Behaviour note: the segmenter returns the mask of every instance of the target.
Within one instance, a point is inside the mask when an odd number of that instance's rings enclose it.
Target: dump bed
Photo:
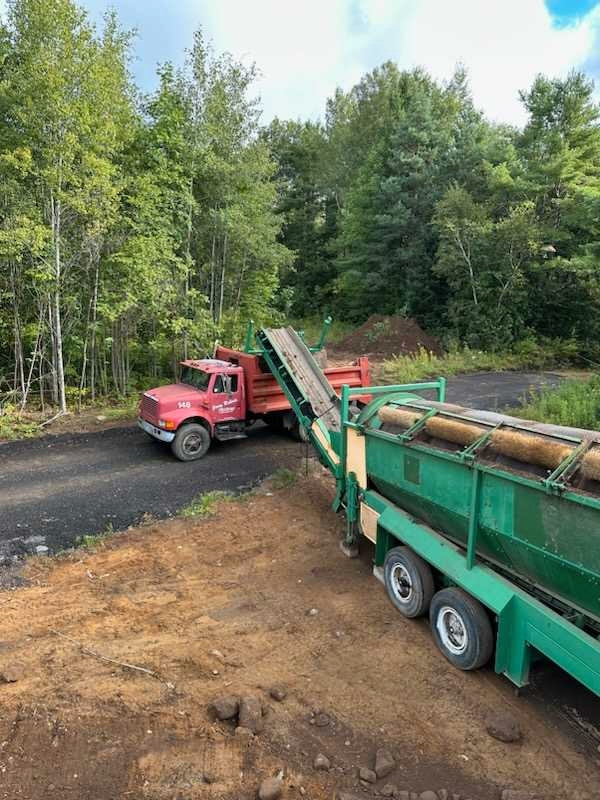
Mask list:
[[[290,410],[291,406],[279,384],[261,356],[218,346],[215,353],[216,358],[232,362],[242,367],[244,371],[246,386],[246,401],[248,411],[252,414],[259,415]],[[362,357],[352,364],[324,368],[324,374],[338,396],[343,385],[348,385],[353,388],[370,385],[370,373],[368,357]]]

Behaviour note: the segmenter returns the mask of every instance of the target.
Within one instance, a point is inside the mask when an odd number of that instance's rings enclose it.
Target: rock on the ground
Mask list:
[[[329,770],[331,766],[331,762],[326,756],[320,753],[314,758],[313,766],[315,770]]]
[[[239,704],[239,726],[247,728],[253,733],[257,733],[261,731],[263,726],[262,713],[262,705],[259,698],[253,694],[241,697]]]
[[[438,797],[435,791],[430,790],[426,790],[420,794],[420,800],[438,800]]]
[[[399,791],[397,796],[399,800],[410,800],[410,792],[409,792],[405,790],[400,790],[402,791]]]
[[[249,729],[245,727],[241,726],[237,726],[234,732],[235,736],[242,738],[250,739],[254,738],[254,733]]]
[[[374,770],[378,779],[385,777],[391,773],[395,767],[395,761],[388,749],[381,748],[376,751]]]
[[[315,712],[314,720],[314,724],[318,727],[325,727],[329,725],[331,721],[329,715],[324,712]]]
[[[258,790],[258,796],[259,800],[276,800],[281,796],[283,788],[282,780],[277,777],[271,777],[263,780]]]
[[[522,732],[521,727],[517,719],[512,715],[505,711],[495,711],[488,714],[485,720],[485,725],[487,733],[494,738],[504,742],[514,742],[519,741],[522,737]]]
[[[363,796],[354,793],[343,789],[336,789],[334,795],[334,800],[364,800]]]
[[[385,797],[396,797],[398,793],[398,789],[396,785],[392,784],[387,784],[382,787],[381,794]]]
[[[23,664],[16,662],[4,665],[0,669],[0,680],[5,683],[10,683],[19,681],[24,677],[25,671]]]
[[[287,693],[284,687],[280,685],[275,685],[269,688],[269,692],[270,696],[275,700],[279,702],[283,701],[286,697]]]
[[[377,775],[373,770],[363,767],[359,771],[359,778],[363,781],[370,783],[376,783],[377,779]]]
[[[239,708],[239,698],[234,695],[222,695],[211,702],[211,707],[216,717],[220,720],[226,720],[234,718],[238,714]]]
[[[526,791],[511,789],[504,789],[501,794],[501,800],[541,800],[540,796],[536,794]]]

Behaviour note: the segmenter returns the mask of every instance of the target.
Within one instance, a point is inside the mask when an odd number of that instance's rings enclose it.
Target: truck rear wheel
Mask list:
[[[290,431],[291,436],[297,441],[305,443],[309,441],[309,437],[306,428],[302,425],[296,420]]]
[[[384,582],[389,597],[394,606],[407,618],[414,618],[425,614],[429,608],[434,591],[434,582],[431,567],[407,546],[393,548],[387,552],[384,564]]]
[[[182,461],[189,461],[196,460],[203,457],[209,449],[211,441],[210,433],[203,425],[196,423],[189,423],[183,425],[178,429],[174,439],[171,444],[171,449],[176,458]]]
[[[462,670],[475,670],[487,663],[491,657],[494,645],[494,636],[489,618],[482,604],[466,592],[458,587],[449,587],[441,590],[434,595],[430,608],[430,623],[436,644],[446,658],[455,666]]]

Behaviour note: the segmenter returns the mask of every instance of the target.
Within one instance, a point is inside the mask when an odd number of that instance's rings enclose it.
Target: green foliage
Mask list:
[[[311,316],[298,319],[292,319],[287,322],[297,330],[304,332],[304,338],[309,345],[316,344],[321,335],[324,318],[316,316]],[[351,323],[338,319],[333,319],[328,331],[325,346],[326,349],[328,342],[332,344],[342,339],[349,334],[350,334],[354,327]]]
[[[552,340],[536,341],[532,339],[525,339],[514,344],[510,351],[487,351],[472,349],[467,346],[452,345],[446,354],[438,356],[423,349],[417,354],[401,356],[384,362],[384,373],[387,380],[394,383],[409,383],[426,378],[484,371],[497,371],[527,369],[538,370],[569,365],[577,362],[580,350],[580,344],[574,340]]]
[[[586,380],[567,380],[554,389],[544,388],[534,394],[520,407],[512,412],[521,417],[565,426],[576,427],[594,430],[600,429],[600,376],[596,375]]]
[[[198,30],[183,69],[166,63],[157,70],[157,89],[143,96],[131,82],[132,37],[109,12],[98,29],[76,0],[10,0],[0,29],[0,399],[25,409],[32,401],[45,409],[129,396],[141,375],[155,384],[176,376],[180,358],[209,354],[216,339],[241,345],[247,320],[277,325],[287,318],[320,318],[328,312],[345,323],[363,322],[371,313],[412,315],[428,329],[473,351],[519,349],[521,340],[551,338],[579,341],[584,352],[598,352],[600,340],[600,114],[591,82],[576,71],[562,79],[537,78],[522,98],[528,117],[523,130],[492,124],[474,107],[462,68],[444,86],[420,69],[405,72],[389,61],[368,72],[349,91],[337,90],[327,103],[324,123],[277,120],[261,130],[259,104],[255,97],[256,69],[212,49]]]
[[[159,67],[157,91],[142,97],[132,85],[129,70],[131,35],[120,29],[115,14],[108,14],[98,31],[75,0],[10,0],[6,25],[0,25],[0,278],[0,390],[24,406],[33,398],[45,407],[49,402],[65,411],[69,401],[95,401],[99,395],[128,397],[137,375],[151,375],[151,384],[176,376],[180,358],[210,354],[216,338],[239,344],[249,316],[259,324],[277,319],[274,301],[280,274],[287,268],[291,253],[278,239],[282,221],[275,208],[277,187],[273,178],[276,167],[267,143],[258,134],[258,106],[252,95],[255,67],[245,67],[227,54],[215,54],[198,31],[185,68]]]
[[[279,490],[288,488],[296,483],[298,479],[298,474],[292,470],[285,468],[280,468],[274,472],[270,479],[270,483],[274,489]]]
[[[194,517],[198,516],[202,517],[211,516],[216,513],[216,507],[219,502],[231,498],[230,493],[219,491],[213,491],[200,495],[195,498],[187,505],[179,510],[179,515],[183,517]]]
[[[507,350],[527,336],[577,338],[587,349],[600,341],[600,118],[591,83],[577,72],[558,80],[540,76],[521,98],[530,117],[523,131],[488,123],[472,104],[464,70],[459,69],[448,86],[442,87],[421,71],[403,72],[388,62],[363,77],[348,93],[338,90],[327,106],[326,127],[310,133],[299,124],[277,123],[274,150],[282,175],[281,204],[288,225],[283,228],[281,240],[297,252],[289,281],[293,293],[282,298],[282,305],[300,315],[332,307],[345,319],[360,322],[374,312],[411,315],[444,338],[451,337],[473,349]],[[317,275],[307,269],[304,253],[312,253]],[[328,224],[318,227],[319,214]],[[305,198],[299,208],[294,205],[297,198]]]
[[[110,521],[105,527],[104,531],[94,534],[84,534],[78,537],[76,541],[76,547],[94,551],[102,547],[106,544],[106,540],[115,534],[114,527]]]
[[[9,441],[26,438],[31,438],[40,435],[41,430],[38,423],[23,417],[22,413],[13,405],[5,404],[2,408],[0,415],[0,441]]]

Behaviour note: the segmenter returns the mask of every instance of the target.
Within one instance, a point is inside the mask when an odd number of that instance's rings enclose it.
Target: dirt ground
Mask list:
[[[332,485],[319,470],[285,490],[270,489],[219,505],[216,515],[205,519],[177,519],[111,537],[94,552],[77,551],[55,560],[36,558],[25,568],[29,586],[0,594],[4,635],[0,647],[0,673],[23,670],[17,681],[0,685],[0,797],[12,800],[140,800],[251,799],[262,779],[283,770],[285,798],[331,799],[336,789],[348,789],[365,798],[378,796],[387,782],[410,792],[441,789],[474,800],[497,800],[504,788],[536,791],[542,798],[597,798],[599,763],[576,752],[567,738],[516,696],[509,683],[486,671],[466,675],[450,668],[435,649],[425,622],[406,621],[394,610],[372,573],[367,547],[357,560],[348,560],[337,549],[342,521],[331,512]],[[222,693],[256,694],[265,706],[264,731],[251,738],[235,735],[233,723],[215,721],[207,706]],[[487,712],[506,708],[519,719],[525,735],[521,743],[505,744],[489,737],[483,724]],[[368,791],[357,782],[358,766],[372,767],[375,749],[384,745],[395,755],[396,770]],[[83,653],[77,642],[105,657],[152,671],[152,675]],[[315,771],[312,760],[320,752],[332,761],[329,772]],[[268,690],[278,683],[288,692],[281,703],[271,699]]]

